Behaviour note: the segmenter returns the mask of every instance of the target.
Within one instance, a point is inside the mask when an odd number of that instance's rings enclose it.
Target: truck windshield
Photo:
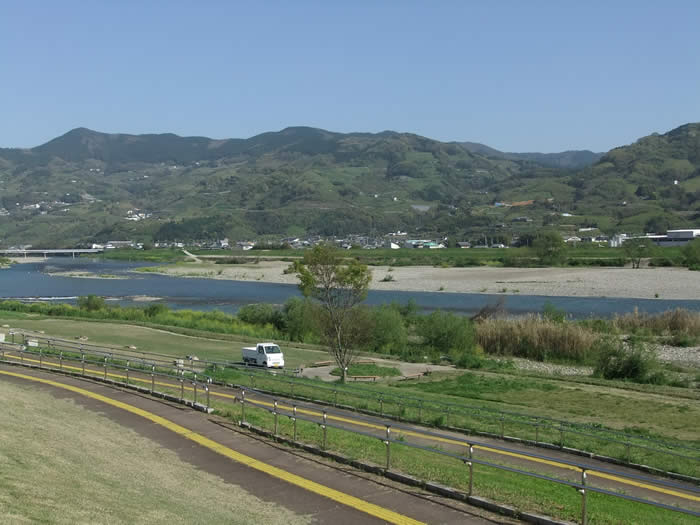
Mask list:
[[[281,352],[280,348],[276,345],[268,345],[270,346],[265,346],[265,351],[268,355],[269,354],[281,353]]]

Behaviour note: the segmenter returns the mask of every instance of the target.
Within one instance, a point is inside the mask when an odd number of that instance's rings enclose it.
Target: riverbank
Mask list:
[[[575,297],[611,297],[680,300],[696,300],[700,295],[700,275],[682,268],[514,268],[492,267],[444,268],[405,266],[400,267],[372,266],[371,290],[470,293]],[[200,262],[185,263],[167,266],[149,267],[147,271],[176,277],[186,277],[293,284],[298,283],[295,274],[283,272],[290,266],[289,262],[264,260],[257,263],[229,265]]]

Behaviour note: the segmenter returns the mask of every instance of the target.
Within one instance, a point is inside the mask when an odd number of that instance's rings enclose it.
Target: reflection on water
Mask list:
[[[289,297],[300,296],[296,286],[287,284],[181,278],[145,273],[132,273],[133,268],[149,266],[142,262],[127,262],[93,259],[77,259],[56,257],[37,263],[18,264],[0,271],[0,297],[67,302],[75,302],[77,297],[92,294],[106,297],[120,305],[144,305],[144,299],[157,298],[175,309],[218,310],[234,313],[244,304],[259,303],[283,304]],[[652,313],[678,307],[700,311],[700,301],[614,298],[551,297],[539,296],[468,294],[437,292],[370,291],[366,302],[373,305],[393,302],[406,303],[412,299],[422,311],[443,309],[466,314],[474,313],[484,306],[503,298],[507,312],[515,315],[542,311],[547,301],[575,318],[604,317],[635,310]],[[88,273],[130,278],[126,279],[72,277],[66,276],[65,272]],[[64,275],[50,275],[56,272]]]

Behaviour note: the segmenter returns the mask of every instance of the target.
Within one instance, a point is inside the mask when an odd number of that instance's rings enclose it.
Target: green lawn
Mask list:
[[[182,335],[168,331],[127,324],[36,317],[32,320],[31,315],[0,312],[0,324],[7,324],[12,327],[36,331],[43,330],[48,335],[73,340],[81,336],[88,337],[89,343],[122,347],[136,346],[139,351],[159,353],[179,357],[195,355],[203,359],[239,362],[241,358],[241,347],[256,343],[251,340],[230,335],[224,340],[220,340]],[[326,359],[328,354],[324,351],[308,349],[282,344],[286,367],[296,368],[303,364],[308,365],[313,362]]]

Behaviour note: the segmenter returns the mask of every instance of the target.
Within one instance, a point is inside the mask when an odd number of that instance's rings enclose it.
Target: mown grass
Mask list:
[[[543,513],[558,519],[573,521],[580,521],[581,496],[572,488],[552,482],[505,471],[489,466],[475,465],[474,470],[474,494],[524,510]],[[391,468],[427,481],[438,482],[466,492],[468,488],[468,470],[463,460],[402,445],[399,440],[391,443]],[[589,492],[588,501],[589,522],[602,524],[635,523],[643,524],[674,523],[684,524],[696,523],[694,518],[670,511]],[[335,428],[327,428],[327,449],[383,467],[386,462],[386,446],[381,439],[361,435]],[[245,420],[255,426],[271,431],[274,427],[274,417],[269,411],[246,404]],[[320,425],[305,421],[297,421],[297,440],[322,447],[322,432]],[[278,416],[278,435],[293,437],[293,426],[290,418]],[[222,404],[218,411],[236,422],[241,416],[240,408]]]
[[[308,519],[269,501],[264,501],[237,485],[233,485],[182,460],[177,454],[102,415],[83,408],[66,399],[58,399],[30,385],[16,385],[0,380],[0,399],[13,399],[0,413],[0,466],[0,521],[7,523],[172,523],[177,524],[200,523],[309,523]]]
[[[176,357],[183,357],[187,355],[196,355],[202,359],[206,359],[238,362],[241,358],[241,347],[251,344],[255,339],[225,334],[223,340],[215,339],[216,334],[194,331],[181,335],[173,332],[171,327],[154,324],[150,327],[114,322],[49,318],[16,312],[4,312],[0,313],[0,324],[8,324],[14,328],[36,331],[42,330],[53,336],[75,341],[77,336],[86,336],[90,344],[103,344],[110,347],[122,347],[135,346],[139,351],[159,353]],[[315,350],[298,345],[283,345],[286,367],[293,368],[325,358],[327,352]],[[8,329],[0,329],[1,333]]]

